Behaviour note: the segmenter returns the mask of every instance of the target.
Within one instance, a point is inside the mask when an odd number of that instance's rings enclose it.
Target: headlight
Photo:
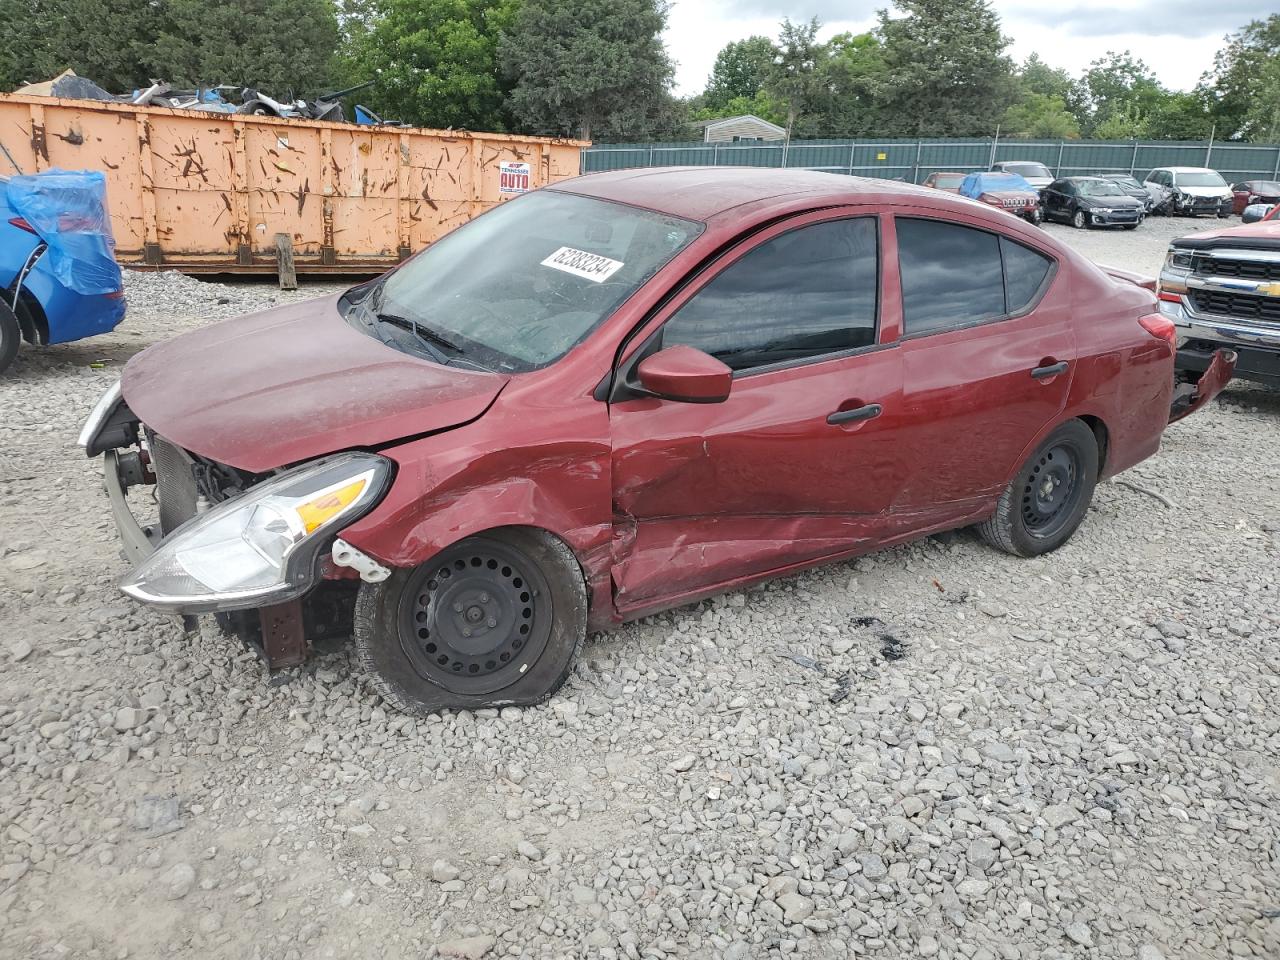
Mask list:
[[[392,472],[390,460],[370,454],[350,452],[290,470],[192,519],[165,538],[158,549],[120,582],[121,589],[132,598],[166,609],[189,613],[220,611],[276,604],[295,599],[314,584],[317,554],[339,527],[346,526],[369,511],[385,494]]]
[[[1105,207],[1093,207],[1093,212],[1097,214],[1110,214],[1113,212],[1111,208]]]
[[[1167,253],[1166,263],[1166,267],[1173,271],[1188,272],[1192,267],[1192,254],[1188,252],[1172,249]]]

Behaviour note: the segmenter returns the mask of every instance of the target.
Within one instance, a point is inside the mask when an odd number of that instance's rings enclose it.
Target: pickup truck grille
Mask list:
[[[1249,294],[1193,289],[1187,294],[1193,306],[1198,313],[1248,320],[1276,323],[1280,323],[1280,299]]]
[[[193,461],[182,449],[148,430],[148,436],[153,468],[157,479],[157,495],[159,503],[159,516],[162,535],[167,535],[196,514],[197,491],[193,470]]]
[[[1259,281],[1280,281],[1280,262],[1237,259],[1228,259],[1216,256],[1197,256],[1194,261],[1194,271],[1197,275],[1238,278]]]

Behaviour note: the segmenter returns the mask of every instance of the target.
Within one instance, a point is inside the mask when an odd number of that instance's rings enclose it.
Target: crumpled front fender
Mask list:
[[[1196,384],[1182,384],[1175,390],[1172,401],[1169,423],[1173,423],[1194,413],[1219,394],[1231,379],[1233,375],[1238,356],[1235,351],[1223,348],[1215,351],[1213,359]]]

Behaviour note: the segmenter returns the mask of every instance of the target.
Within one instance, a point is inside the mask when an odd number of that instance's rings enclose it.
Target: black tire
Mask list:
[[[586,634],[587,602],[583,576],[571,551],[558,538],[537,530],[510,527],[465,539],[416,569],[396,571],[382,584],[362,583],[355,606],[354,631],[357,654],[383,698],[400,711],[422,715],[442,710],[534,705],[546,699],[564,683]]]
[[[1139,224],[1123,224],[1123,228],[1127,230],[1135,230]]]
[[[1088,224],[1086,215],[1082,209],[1076,209],[1071,217],[1071,222],[1072,226],[1078,229],[1086,229]]]
[[[0,301],[0,374],[4,373],[12,363],[17,353],[21,339],[21,328],[18,320],[13,311],[7,303]]]
[[[982,538],[996,548],[1021,557],[1032,557],[1054,551],[1070,538],[1086,515],[1097,480],[1099,461],[1098,441],[1088,426],[1078,419],[1060,425],[1029,458],[1002,495],[991,518],[977,526]]]

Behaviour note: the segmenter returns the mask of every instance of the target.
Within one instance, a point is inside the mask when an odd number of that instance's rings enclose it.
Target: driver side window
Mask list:
[[[878,233],[875,217],[862,217],[807,225],[767,240],[723,270],[666,322],[662,336],[663,348],[686,344],[715,356],[735,371],[844,352],[875,344],[878,291]]]

